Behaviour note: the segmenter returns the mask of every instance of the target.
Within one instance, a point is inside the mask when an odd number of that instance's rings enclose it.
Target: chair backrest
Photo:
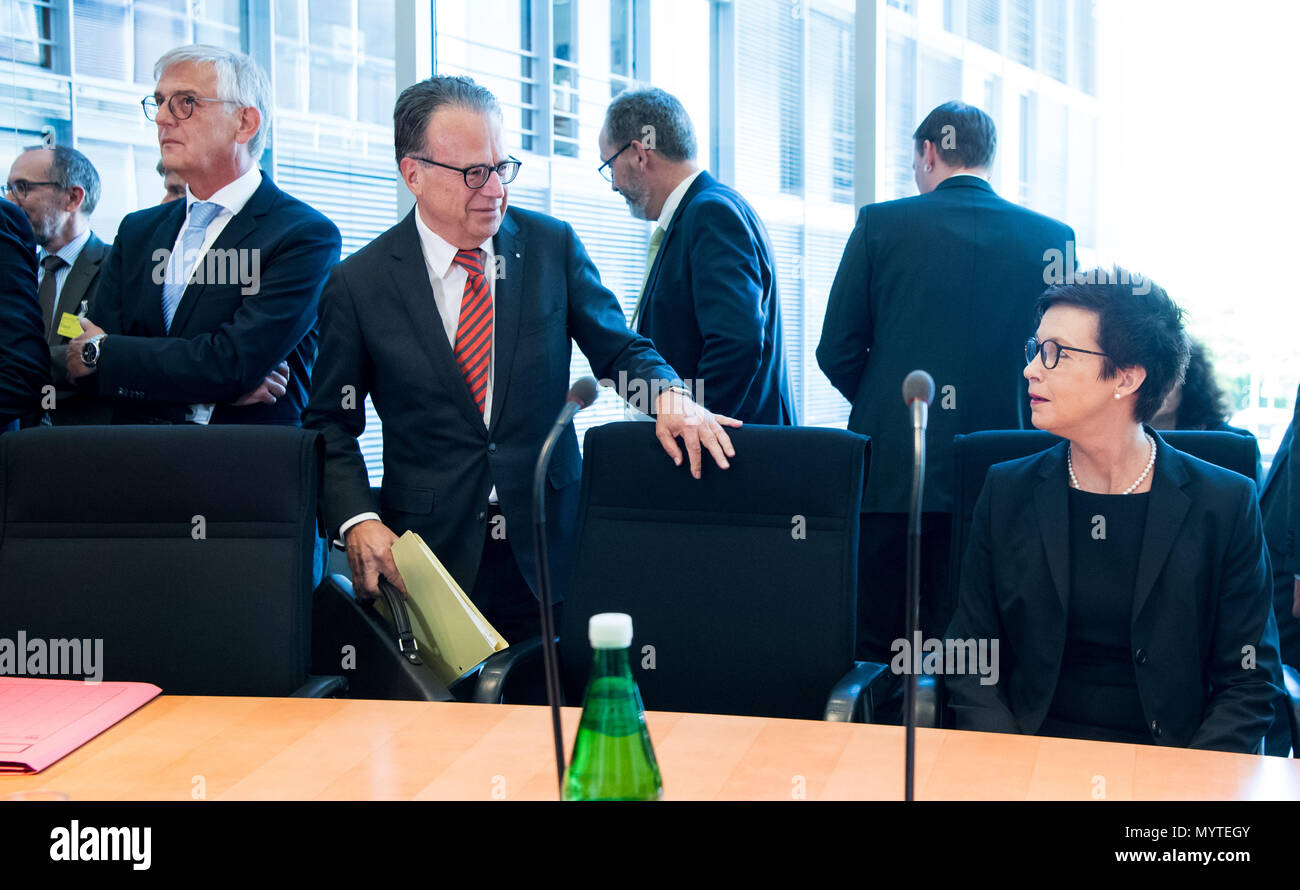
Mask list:
[[[309,665],[311,596],[322,444],[318,433],[273,426],[42,427],[0,436],[0,639],[102,640],[102,680],[150,681],[175,694],[288,695],[306,680]]]
[[[633,422],[596,426],[586,434],[577,547],[561,625],[560,659],[568,703],[579,704],[591,659],[586,622],[595,612],[628,612],[633,618],[632,666],[646,705],[650,709],[820,719],[833,684],[853,666],[856,599],[858,513],[869,460],[869,439],[840,430],[749,425],[729,432],[737,452],[729,470],[720,470],[706,453],[701,480],[692,479],[686,466],[675,467],[656,440],[654,424]]]
[[[955,473],[952,535],[950,555],[950,580],[953,604],[957,603],[961,566],[976,504],[989,468],[994,464],[1031,455],[1053,447],[1060,438],[1042,430],[997,430],[954,436]],[[1160,430],[1160,435],[1171,447],[1254,480],[1259,447],[1254,437],[1223,431]]]

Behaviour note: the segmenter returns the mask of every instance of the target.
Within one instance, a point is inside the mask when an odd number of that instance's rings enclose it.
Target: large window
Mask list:
[[[429,46],[437,74],[467,74],[492,90],[503,106],[506,148],[525,162],[510,190],[511,205],[546,212],[570,222],[629,317],[639,296],[650,229],[598,175],[597,137],[609,99],[635,84],[652,83],[678,95],[695,122],[700,164],[737,188],[759,210],[774,248],[787,357],[801,417],[808,424],[843,425],[849,407],[818,370],[814,353],[832,280],[863,194],[882,200],[914,194],[911,133],[931,107],[954,97],[982,104],[999,124],[1000,148],[992,179],[1001,194],[1070,221],[1088,246],[1097,229],[1095,171],[1099,158],[1094,0],[783,0],[12,0],[0,0],[0,50],[9,69],[0,75],[0,146],[11,156],[46,135],[79,146],[98,166],[106,188],[91,223],[99,236],[111,239],[122,216],[161,198],[156,130],[139,111],[157,57],[177,44],[204,41],[251,53],[273,79],[276,124],[262,165],[281,187],[327,214],[341,229],[345,257],[394,223],[406,198],[392,154],[392,104],[399,89],[397,59]],[[883,37],[883,103],[861,118],[855,88],[863,70],[854,44],[860,15],[875,16]],[[374,482],[380,480],[382,431],[372,411],[362,444]],[[613,392],[579,416],[579,429],[625,416]],[[411,2],[426,8],[433,34],[417,36],[401,29]],[[874,170],[855,169],[864,139],[877,145]],[[572,377],[590,372],[575,348]]]

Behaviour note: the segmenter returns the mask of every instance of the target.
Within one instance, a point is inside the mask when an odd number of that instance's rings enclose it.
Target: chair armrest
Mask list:
[[[503,703],[506,690],[506,685],[510,678],[526,671],[542,669],[543,659],[542,638],[532,637],[494,653],[483,661],[472,700],[477,703]]]
[[[833,722],[873,722],[874,712],[874,700],[882,695],[881,684],[886,683],[891,677],[888,667],[884,664],[873,662],[855,662],[854,667],[838,680],[829,694],[823,720]]]
[[[339,676],[309,676],[304,684],[290,695],[290,697],[313,698],[325,698],[347,691],[348,685],[346,678]]]
[[[938,728],[942,725],[940,717],[941,713],[942,679],[941,675],[920,675],[918,679],[916,696],[917,726],[922,727]]]

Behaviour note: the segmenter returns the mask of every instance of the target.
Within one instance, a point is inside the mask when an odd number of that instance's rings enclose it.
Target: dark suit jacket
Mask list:
[[[323,432],[327,451],[323,505],[325,524],[332,530],[362,512],[378,512],[397,535],[411,528],[421,535],[466,592],[472,592],[484,544],[489,493],[495,484],[516,560],[525,579],[537,590],[531,518],[531,488],[535,462],[568,392],[572,341],[576,341],[598,377],[613,378],[621,369],[632,379],[681,383],[646,339],[631,332],[615,296],[601,285],[597,271],[570,225],[547,216],[510,207],[492,245],[505,266],[495,288],[495,364],[490,427],[486,427],[457,365],[436,306],[413,213],[333,269],[323,295],[320,360],[303,426]],[[576,434],[571,423],[560,437],[548,475],[548,556],[554,591],[561,595],[568,576],[575,531],[580,461]],[[384,471],[380,504],[375,504],[356,437],[365,429],[364,398],[369,395],[383,423]]]
[[[928,420],[925,510],[952,510],[952,436],[987,429],[1011,429],[1024,427],[1024,340],[1034,332],[1033,306],[1045,286],[1046,250],[1064,253],[1074,234],[1068,226],[999,198],[985,179],[964,175],[947,178],[932,193],[862,207],[830,292],[816,360],[828,379],[853,405],[847,428],[873,437],[873,465],[864,499],[863,512],[908,512],[913,437],[900,391],[905,376],[914,369],[928,370],[937,385]]]
[[[264,173],[262,182],[242,210],[230,219],[211,249],[247,251],[245,269],[259,271],[255,293],[244,294],[240,281],[190,283],[185,290],[168,333],[162,312],[162,270],[184,220],[187,202],[174,201],[127,215],[101,272],[101,287],[88,315],[108,333],[98,372],[82,379],[88,388],[115,401],[114,422],[183,422],[189,404],[217,404],[210,423],[269,423],[297,425],[307,399],[316,350],[319,295],[329,269],[339,258],[341,242],[336,226],[312,208],[278,189]],[[234,407],[231,403],[255,388],[283,360],[291,367],[287,391],[276,403]]]
[[[72,266],[61,290],[53,319],[46,319],[46,339],[50,347],[51,371],[57,390],[55,409],[49,412],[49,418],[56,425],[81,425],[111,422],[111,407],[106,401],[82,395],[66,375],[66,345],[71,339],[58,333],[59,321],[65,313],[78,315],[83,301],[93,302],[99,289],[101,265],[111,249],[92,232]]]
[[[1295,437],[1296,420],[1300,420],[1300,392],[1297,392],[1296,413],[1282,440],[1262,489],[1260,504],[1266,538],[1274,572],[1274,610],[1280,634],[1283,663],[1300,666],[1300,620],[1292,616],[1295,576],[1300,573],[1300,474],[1295,468],[1300,465],[1300,446]]]
[[[44,330],[36,289],[37,269],[34,236],[29,222],[22,210],[9,201],[0,200],[0,433],[15,424],[18,419],[35,411],[40,403],[42,387],[51,383],[49,353],[43,338]]]
[[[796,410],[784,357],[779,297],[771,246],[761,220],[739,193],[702,171],[684,194],[666,230],[646,282],[643,308],[636,331],[651,339],[663,358],[688,381],[697,381],[694,394],[711,411],[752,423],[797,424]]]
[[[1268,561],[1253,484],[1239,475],[1172,449],[1160,439],[1134,593],[1131,636],[1141,703],[1155,744],[1253,753],[1270,726],[1282,685]],[[1070,575],[1066,442],[1039,454],[992,466],[978,502],[962,572],[958,606],[946,636],[951,639],[999,639],[1000,671],[998,684],[982,685],[977,675],[945,677],[957,729],[1034,734],[1040,730],[1055,693],[1066,641]],[[1246,646],[1254,646],[1255,668],[1243,667]]]

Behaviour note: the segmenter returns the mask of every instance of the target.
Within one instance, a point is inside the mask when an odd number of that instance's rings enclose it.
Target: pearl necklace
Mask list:
[[[1141,485],[1153,468],[1156,457],[1156,442],[1152,436],[1144,432],[1144,436],[1148,443],[1150,450],[1150,455],[1147,465],[1137,480],[1121,494],[1125,495],[1130,494]],[[1067,451],[1067,466],[1071,485],[1076,489],[1082,490],[1073,469],[1072,460],[1072,444]]]

